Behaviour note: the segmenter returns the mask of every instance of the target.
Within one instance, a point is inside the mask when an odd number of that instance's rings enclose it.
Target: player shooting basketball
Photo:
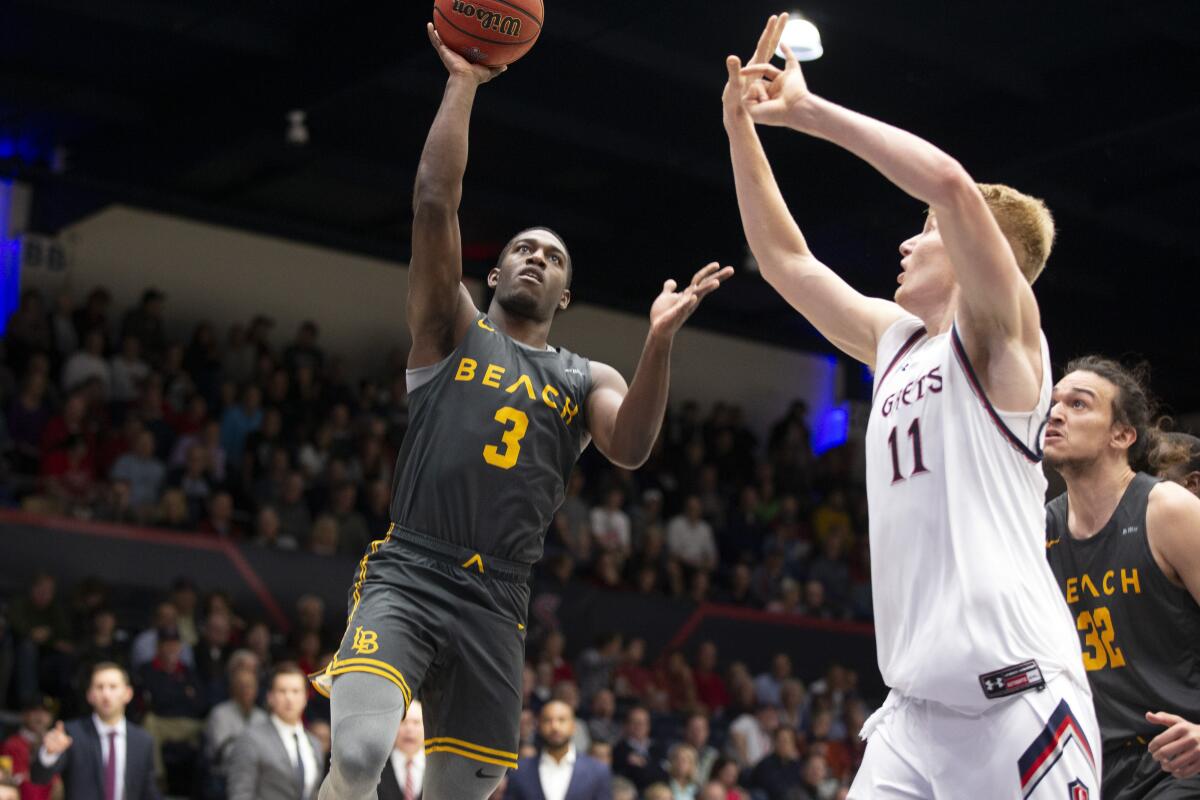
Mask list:
[[[1082,798],[1099,789],[1097,724],[1072,622],[1044,559],[1042,503],[1046,486],[1038,453],[1038,430],[1050,405],[1051,379],[1048,353],[1031,284],[1045,265],[1054,233],[1050,215],[1041,202],[1003,186],[976,184],[960,164],[926,141],[812,94],[790,49],[783,70],[770,65],[787,17],[771,18],[749,65],[729,57],[724,113],[743,225],[764,277],[831,342],[875,371],[875,395],[866,437],[867,477],[876,633],[880,671],[893,692],[863,729],[869,743],[850,798],[1015,797]],[[788,127],[829,141],[864,159],[897,186],[930,206],[923,230],[900,245],[900,284],[893,301],[862,296],[814,256],[784,202],[756,133],[755,123]]]
[[[651,307],[649,333],[631,386],[611,367],[546,344],[554,315],[569,305],[573,264],[563,239],[544,226],[522,230],[506,245],[487,282],[496,292],[486,314],[479,313],[462,283],[461,246],[457,214],[467,160],[469,121],[476,90],[504,70],[472,65],[444,45],[430,25],[429,37],[450,75],[441,106],[427,138],[417,175],[407,311],[412,343],[409,359],[410,425],[397,463],[388,535],[372,545],[356,573],[348,627],[335,659],[314,683],[332,696],[333,764],[319,797],[356,800],[373,796],[399,724],[414,696],[423,700],[427,759],[423,792],[425,800],[468,800],[488,797],[507,768],[516,768],[530,565],[541,557],[544,534],[564,496],[565,481],[582,450],[592,441],[612,462],[631,469],[646,461],[661,425],[667,397],[673,336],[702,300],[733,273],[715,263],[702,268],[681,292],[669,280]]]

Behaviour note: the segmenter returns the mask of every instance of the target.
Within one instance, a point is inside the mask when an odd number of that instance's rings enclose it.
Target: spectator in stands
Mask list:
[[[20,728],[0,745],[0,760],[6,758],[10,759],[11,776],[16,778],[20,785],[19,800],[51,800],[53,787],[49,785],[38,785],[30,782],[31,766],[54,719],[46,698],[38,694],[21,703]]]
[[[323,514],[314,520],[311,531],[308,537],[309,551],[315,555],[328,556],[338,555],[338,527],[336,519],[327,514]]]
[[[99,381],[101,396],[106,399],[110,396],[111,376],[108,362],[104,359],[105,341],[104,333],[98,329],[92,329],[85,334],[83,340],[84,348],[77,351],[68,358],[63,367],[61,384],[64,391],[69,393],[81,387],[90,380]]]
[[[675,743],[669,750],[668,754],[667,785],[671,792],[671,800],[694,800],[699,792],[700,783],[697,772],[697,755],[695,749],[685,743]]]
[[[611,743],[603,741],[593,740],[588,749],[587,754],[601,763],[611,772],[613,751],[613,747]]]
[[[711,713],[716,714],[728,706],[730,702],[729,692],[724,680],[717,671],[718,655],[716,644],[711,641],[704,641],[698,648],[696,664],[692,674],[697,698]]]
[[[363,517],[356,509],[357,489],[353,483],[346,482],[332,488],[332,502],[330,511],[338,525],[338,548],[341,553],[356,558],[360,558],[371,541],[371,534]]]
[[[593,645],[582,652],[578,658],[576,671],[580,693],[585,702],[590,703],[591,697],[598,691],[611,683],[614,672],[621,660],[622,646],[622,638],[620,634],[612,632],[603,632],[596,637]]]
[[[243,639],[244,647],[258,659],[260,678],[265,670],[270,670],[274,664],[274,655],[272,649],[272,636],[270,627],[263,620],[257,620],[247,626]]]
[[[772,738],[779,725],[777,710],[772,706],[763,704],[759,706],[753,714],[745,713],[734,720],[729,729],[729,746],[730,753],[742,769],[753,769],[771,750]]]
[[[372,540],[385,536],[390,523],[391,488],[389,482],[380,478],[370,482],[367,486],[365,505],[363,509],[363,516]]]
[[[324,771],[324,758],[318,739],[303,728],[302,719],[307,701],[308,685],[306,676],[295,666],[286,664],[277,668],[271,677],[268,697],[269,721],[250,725],[235,742],[228,765],[228,800],[315,800]]]
[[[204,621],[200,642],[194,649],[196,677],[202,690],[204,708],[210,708],[229,697],[227,670],[228,659],[232,649],[230,645],[232,630],[231,620],[226,612],[210,613]]]
[[[542,708],[539,720],[539,733],[542,743],[541,757],[530,757],[520,760],[517,771],[510,774],[506,800],[606,800],[612,796],[611,773],[604,764],[578,751],[574,743],[576,723],[574,713],[567,703],[552,700]]]
[[[16,369],[23,371],[34,353],[45,353],[51,351],[52,335],[42,295],[38,290],[30,288],[22,291],[17,308],[8,319],[5,333],[10,360]]]
[[[66,608],[57,596],[57,580],[44,571],[34,575],[28,593],[13,601],[8,612],[8,621],[17,642],[15,672],[17,695],[19,699],[33,698],[42,690],[59,697],[69,685],[69,657],[73,650],[70,621]]]
[[[713,800],[749,800],[749,793],[739,785],[740,770],[736,761],[728,758],[720,758],[714,765],[712,771],[712,782],[720,787],[721,793],[714,796]]]
[[[168,486],[180,489],[186,498],[190,519],[196,523],[202,518],[216,488],[216,482],[211,473],[208,452],[202,444],[196,443],[187,449],[184,466],[173,471],[168,476]]]
[[[823,756],[813,753],[804,757],[802,777],[800,787],[812,800],[832,800],[838,789],[838,781],[829,774],[828,764]]]
[[[51,406],[48,395],[48,378],[44,372],[31,372],[26,374],[19,393],[13,397],[6,410],[8,429],[15,447],[13,468],[16,472],[26,475],[36,475],[41,458],[41,445],[43,433],[52,416]]]
[[[803,782],[803,768],[794,730],[786,727],[779,727],[775,732],[773,738],[773,750],[760,761],[753,771],[750,784],[764,793],[768,800],[791,800],[796,796],[795,789]]]
[[[58,449],[45,453],[40,470],[45,498],[50,504],[50,508],[61,514],[78,514],[86,516],[90,507],[101,495],[95,479],[95,466],[94,451],[89,447],[88,440],[78,435],[69,435]]]
[[[97,800],[96,785],[99,776],[104,799],[117,796],[117,787],[121,787],[121,800],[158,800],[154,766],[154,742],[146,730],[126,720],[125,712],[133,694],[127,673],[117,665],[101,663],[94,667],[86,698],[92,709],[92,716],[72,720],[65,725],[61,722],[45,734],[36,760],[31,766],[31,781],[37,784],[49,784],[55,774],[62,775],[66,800]]]
[[[717,553],[715,540],[711,526],[703,517],[703,509],[700,498],[696,495],[690,495],[685,500],[683,512],[673,517],[667,525],[666,532],[668,554],[692,570],[710,572],[716,565]]]
[[[709,715],[701,710],[688,715],[684,731],[684,742],[694,749],[696,756],[696,783],[700,785],[707,783],[712,773],[713,768],[720,756],[718,750],[709,743],[710,735]]]
[[[118,628],[116,614],[112,609],[102,606],[92,612],[87,635],[79,644],[77,673],[80,677],[77,681],[81,693],[85,691],[92,669],[96,664],[106,662],[115,663],[128,670],[130,642],[127,634]]]
[[[638,789],[631,781],[621,776],[614,775],[612,782],[613,792],[613,800],[638,800]]]
[[[590,517],[591,531],[595,548],[600,551],[613,553],[622,561],[630,554],[632,541],[630,519],[623,509],[625,498],[624,492],[615,486],[607,491],[603,505],[593,508]]]
[[[142,349],[150,363],[157,366],[161,364],[167,347],[167,341],[163,318],[165,295],[155,288],[149,288],[143,292],[140,304],[128,312],[123,319],[120,333],[122,340],[135,339],[139,341]]]
[[[249,726],[267,721],[267,713],[256,705],[259,688],[257,669],[244,667],[230,670],[228,678],[230,690],[230,698],[214,706],[207,718],[204,731],[205,753],[216,772],[223,775],[228,761],[228,750]]]
[[[310,320],[305,320],[298,328],[295,340],[286,349],[284,353],[284,364],[289,371],[294,373],[301,368],[307,368],[318,374],[322,371],[324,364],[324,354],[317,344],[319,336],[319,330],[317,324]]]
[[[591,713],[587,723],[587,728],[593,742],[599,741],[611,744],[617,741],[621,733],[621,727],[615,718],[616,706],[615,694],[609,689],[605,688],[596,692],[593,696],[591,704]]]
[[[84,302],[72,315],[77,337],[81,342],[88,330],[97,329],[107,335],[108,327],[108,311],[111,304],[111,294],[104,287],[96,287],[89,293]]]
[[[643,698],[647,696],[653,682],[652,672],[644,665],[646,640],[639,638],[632,638],[621,655],[620,662],[614,674],[614,688],[618,697]]]
[[[242,390],[240,403],[226,409],[221,420],[221,444],[228,458],[235,464],[241,463],[244,446],[249,434],[259,429],[262,424],[264,414],[261,404],[261,391],[257,385],[249,384]]]
[[[164,778],[166,773],[163,757],[163,744],[180,743],[186,747],[198,749],[203,728],[204,696],[194,672],[180,658],[184,644],[175,629],[165,628],[157,631],[157,649],[155,659],[139,668],[135,683],[142,706],[145,710],[143,725],[155,740],[155,773]]]
[[[178,633],[179,611],[173,602],[165,601],[157,604],[150,626],[135,637],[131,646],[130,661],[133,672],[138,672],[143,665],[149,663],[155,658],[158,647],[158,630],[169,629]],[[180,655],[180,660],[186,665],[194,665],[194,655],[190,646],[184,643]]]
[[[305,495],[305,481],[303,473],[293,470],[287,475],[282,495],[276,507],[279,517],[281,537],[289,537],[299,544],[307,542],[312,524],[312,517]]]
[[[846,544],[849,535],[843,531],[836,531],[827,535],[820,544],[820,553],[812,562],[808,571],[808,580],[821,582],[830,607],[835,611],[835,616],[843,616],[842,611],[850,606],[852,587],[849,567],[846,557]]]
[[[241,527],[235,520],[235,509],[232,495],[226,491],[220,491],[213,495],[209,503],[207,517],[200,522],[199,532],[225,539],[238,539],[243,537],[243,531]]]
[[[772,658],[770,670],[759,675],[755,680],[755,687],[758,703],[777,707],[781,704],[783,683],[792,677],[792,663],[790,657],[785,653],[778,653]]]
[[[64,290],[57,293],[53,310],[49,314],[48,320],[50,327],[52,346],[52,352],[56,363],[60,363],[64,358],[78,348],[79,338],[72,317],[74,307],[70,291]]]
[[[152,517],[162,488],[165,482],[166,472],[165,465],[155,457],[156,446],[154,436],[149,430],[143,430],[137,437],[132,451],[124,454],[114,464],[110,475],[112,479],[129,482],[132,504],[138,517],[146,521]]]
[[[155,525],[172,530],[194,532],[196,528],[195,522],[192,518],[187,498],[181,489],[175,488],[169,488],[163,493],[155,513]]]
[[[843,610],[835,608],[827,601],[825,585],[818,579],[813,578],[806,581],[804,587],[803,604],[801,613],[812,618],[825,619],[838,619],[845,618],[846,614]]]
[[[176,619],[173,627],[178,631],[181,641],[190,649],[195,647],[200,640],[198,607],[199,597],[196,585],[191,579],[185,576],[176,578],[172,583],[169,599],[176,609]],[[190,666],[194,666],[194,660],[189,659],[185,662]]]
[[[135,336],[127,335],[122,339],[120,351],[109,360],[109,371],[111,383],[110,400],[122,408],[140,398],[142,385],[150,373],[150,367],[141,357],[142,352],[141,343]]]
[[[644,789],[651,784],[665,780],[666,775],[661,766],[663,751],[651,737],[651,720],[649,711],[645,707],[638,706],[631,709],[627,714],[623,738],[614,746],[613,759],[613,772],[627,778],[640,789]]]
[[[803,615],[808,613],[800,583],[788,576],[781,581],[779,589],[779,596],[767,604],[766,611],[779,614]]]
[[[423,779],[426,763],[424,748],[423,711],[420,701],[414,700],[410,705],[399,727],[391,756],[385,765],[378,791],[378,800],[420,800],[422,795]]]
[[[792,678],[784,681],[781,687],[781,701],[779,711],[780,725],[801,731],[807,727],[806,696],[803,684],[797,679]]]
[[[316,634],[324,647],[336,641],[337,635],[326,625],[324,601],[318,596],[313,594],[307,594],[300,597],[296,602],[297,625],[294,635],[298,636],[309,631]]]
[[[209,322],[201,322],[194,327],[192,338],[184,352],[183,366],[190,376],[197,390],[213,408],[217,408],[218,395],[221,378],[221,365],[218,341],[214,327]]]

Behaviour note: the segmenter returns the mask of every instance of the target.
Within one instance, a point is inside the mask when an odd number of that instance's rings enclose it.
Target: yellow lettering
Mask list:
[[[551,408],[557,410],[558,406],[554,401],[549,398],[549,395],[559,396],[558,390],[554,387],[550,385],[546,385],[541,393],[541,397],[544,403]]]
[[[1078,587],[1078,579],[1073,577],[1067,579],[1066,590],[1066,599],[1069,604],[1073,604],[1079,602]]]
[[[1081,579],[1081,589],[1087,589],[1094,598],[1098,598],[1100,595],[1098,590],[1092,581],[1089,575],[1085,573]]]
[[[1109,584],[1116,573],[1112,570],[1108,570],[1104,575],[1102,582],[1102,587],[1105,595],[1110,596],[1115,593],[1115,588]]]
[[[1133,593],[1140,594],[1140,586],[1138,572],[1137,568],[1133,568],[1130,576],[1123,567],[1121,573],[1122,593],[1129,593],[1129,587],[1133,586]]]
[[[537,398],[530,379],[527,375],[521,374],[517,381],[505,389],[506,392],[511,394],[515,392],[519,386],[524,386],[530,400],[536,400]]]
[[[376,632],[364,629],[360,626],[356,630],[354,639],[352,645],[352,649],[359,654],[372,654],[378,650],[378,636]]]
[[[455,381],[470,381],[474,379],[475,373],[478,363],[472,359],[464,357],[461,360],[455,376]]]
[[[500,388],[499,380],[503,375],[506,369],[494,364],[489,364],[481,381],[483,385],[495,388]]]
[[[580,407],[568,396],[564,398],[561,416],[568,426],[570,425],[574,418],[579,413]]]

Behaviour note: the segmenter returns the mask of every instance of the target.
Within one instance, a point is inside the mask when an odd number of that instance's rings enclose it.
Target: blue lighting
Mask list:
[[[812,437],[812,445],[814,454],[819,455],[846,442],[848,436],[849,406],[846,402],[825,410],[816,421]]]
[[[10,219],[13,184],[11,180],[0,179],[0,338],[4,335],[10,315],[17,307],[19,301],[20,281],[20,238],[9,238]]]

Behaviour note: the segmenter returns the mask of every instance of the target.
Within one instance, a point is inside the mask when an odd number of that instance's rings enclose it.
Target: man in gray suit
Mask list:
[[[277,667],[271,677],[267,699],[270,715],[269,720],[251,725],[237,740],[230,754],[227,790],[228,800],[314,800],[324,772],[324,755],[317,739],[303,728],[302,717],[307,701],[308,678],[294,663]]]

